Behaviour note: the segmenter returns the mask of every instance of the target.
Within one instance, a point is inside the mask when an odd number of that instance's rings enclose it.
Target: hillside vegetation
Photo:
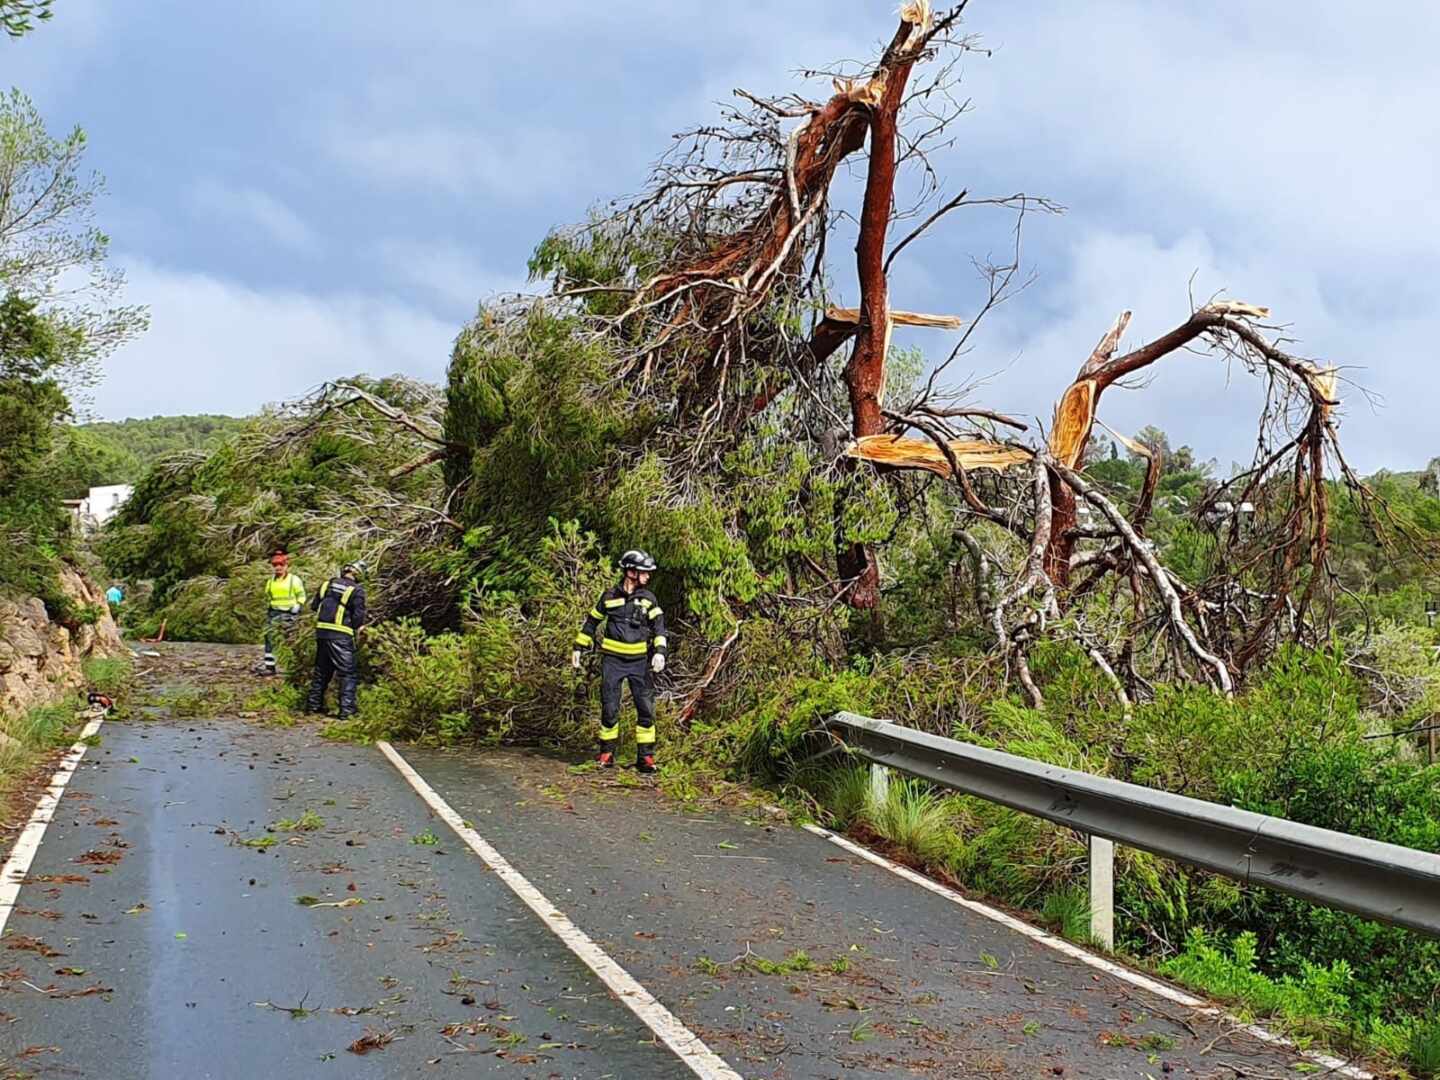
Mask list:
[[[51,473],[62,498],[82,498],[92,486],[137,482],[151,466],[172,455],[186,451],[214,448],[226,437],[242,430],[247,421],[234,417],[200,414],[66,425],[54,436]]]

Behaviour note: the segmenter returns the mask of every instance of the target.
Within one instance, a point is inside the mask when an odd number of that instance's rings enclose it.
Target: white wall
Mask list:
[[[103,526],[117,512],[119,508],[130,496],[133,490],[132,485],[110,485],[90,488],[83,509],[83,514],[88,515],[99,526]]]

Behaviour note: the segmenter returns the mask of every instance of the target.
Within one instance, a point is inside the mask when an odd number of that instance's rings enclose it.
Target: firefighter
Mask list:
[[[333,675],[338,680],[338,713],[341,720],[351,717],[356,710],[357,681],[356,660],[356,634],[364,627],[366,618],[366,600],[364,587],[358,581],[366,567],[358,562],[345,565],[339,578],[327,580],[310,604],[316,613],[316,653],[313,677],[306,704],[306,712],[323,713],[326,691]]]
[[[638,770],[645,773],[656,772],[653,675],[664,670],[668,649],[663,612],[654,594],[646,587],[657,564],[643,551],[629,550],[618,561],[623,576],[617,585],[604,593],[590,612],[575,640],[571,661],[575,670],[581,668],[583,651],[597,646],[602,656],[600,749],[597,760],[601,767],[613,768],[619,736],[619,715],[623,685],[628,681],[637,716],[635,734]]]
[[[270,561],[274,575],[266,582],[267,612],[262,670],[266,675],[275,675],[277,671],[274,649],[278,632],[285,630],[294,625],[306,601],[306,595],[303,583],[299,576],[290,572],[288,554],[281,548],[273,552]]]

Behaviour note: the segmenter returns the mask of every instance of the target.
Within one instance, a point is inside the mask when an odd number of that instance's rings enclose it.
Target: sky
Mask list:
[[[549,228],[582,220],[591,206],[637,191],[676,130],[713,120],[735,87],[827,97],[827,85],[800,81],[797,70],[875,54],[895,28],[895,0],[675,0],[427,1],[401,6],[377,0],[197,4],[190,0],[58,0],[55,18],[18,42],[0,41],[0,80],[28,92],[56,132],[80,123],[90,136],[89,162],[109,183],[99,217],[129,278],[128,301],[150,305],[151,331],[113,356],[91,407],[102,418],[197,412],[245,413],[354,371],[442,379],[452,337],[485,297],[525,287],[525,260]],[[1270,307],[1296,353],[1340,365],[1349,381],[1341,435],[1359,468],[1417,468],[1439,453],[1440,328],[1440,67],[1433,60],[1440,6],[1424,0],[1374,0],[1360,20],[1352,3],[1155,0],[971,0],[964,25],[986,51],[965,58],[961,91],[971,101],[951,147],[934,157],[948,193],[1045,195],[1068,208],[1064,215],[1027,218],[1022,259],[1033,283],[988,318],[954,371],[987,407],[1042,419],[1119,311],[1131,309],[1130,348],[1184,321],[1193,303],[1218,295]],[[1156,367],[1144,389],[1109,391],[1100,416],[1122,433],[1154,423],[1222,466],[1250,456],[1258,398],[1249,375],[1185,352]],[[1007,255],[1009,219],[978,207],[952,215],[897,259],[891,285],[894,307],[971,316],[982,293],[972,260]],[[839,299],[855,302],[854,270],[843,244],[832,264]],[[906,338],[937,358],[952,347],[943,331]]]

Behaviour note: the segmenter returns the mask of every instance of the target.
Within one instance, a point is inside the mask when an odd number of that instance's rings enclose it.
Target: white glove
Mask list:
[[[571,665],[573,669],[578,670],[582,667],[582,652],[578,649],[572,650],[571,661]]]
[[[292,614],[299,614],[302,610],[300,604],[297,603],[292,606],[290,610]]]
[[[658,673],[662,672],[665,667],[665,654],[655,653],[651,660],[651,667],[653,672]]]

